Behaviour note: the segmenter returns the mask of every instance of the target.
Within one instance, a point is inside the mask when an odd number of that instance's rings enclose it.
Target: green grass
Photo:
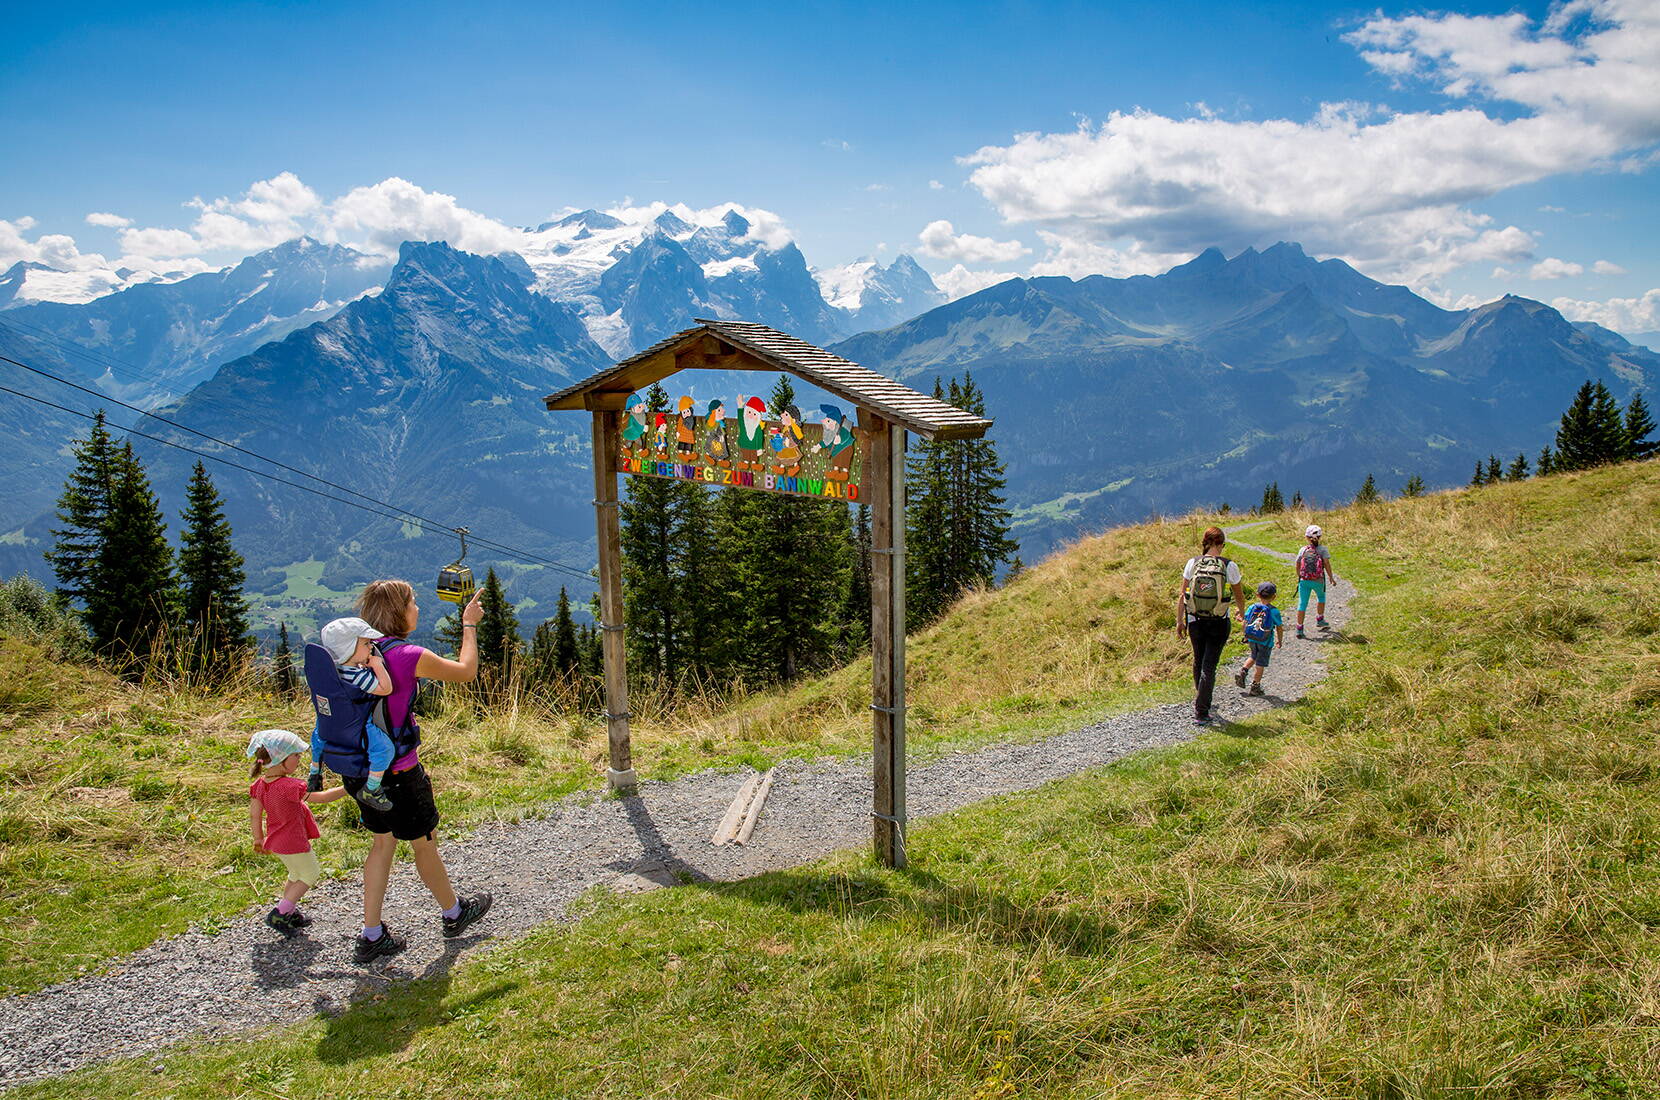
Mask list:
[[[17,1090],[17,1096],[162,1095],[498,1096],[1249,1097],[1654,1097],[1660,1071],[1660,637],[1660,464],[1429,497],[1322,517],[1352,576],[1377,578],[1333,648],[1334,678],[1304,702],[1166,751],[961,811],[914,829],[910,872],[882,872],[857,853],[747,882],[594,900],[588,917],[256,1043],[206,1043]]]

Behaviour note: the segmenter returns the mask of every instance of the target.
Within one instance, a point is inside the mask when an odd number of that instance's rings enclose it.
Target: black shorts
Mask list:
[[[407,770],[389,773],[383,778],[382,790],[393,805],[391,811],[381,812],[359,804],[363,824],[371,833],[382,834],[390,833],[399,841],[431,839],[439,821],[430,780],[423,766],[418,763]],[[342,784],[353,797],[367,783],[367,776],[342,777]]]

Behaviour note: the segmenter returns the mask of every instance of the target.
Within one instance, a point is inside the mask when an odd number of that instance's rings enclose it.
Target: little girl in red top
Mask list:
[[[321,878],[321,868],[309,842],[320,834],[308,804],[332,802],[347,795],[344,786],[321,792],[306,792],[306,782],[294,776],[305,764],[310,747],[291,731],[272,729],[254,733],[247,750],[254,760],[250,790],[250,828],[255,849],[277,855],[287,869],[287,880],[277,906],[265,917],[265,924],[289,937],[311,923],[296,904],[306,891]]]

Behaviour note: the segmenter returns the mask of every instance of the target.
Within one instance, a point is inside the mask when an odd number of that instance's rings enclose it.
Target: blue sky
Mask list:
[[[1165,6],[1085,4],[185,4],[30,6],[8,16],[8,62],[0,71],[0,147],[13,152],[0,167],[0,267],[18,259],[223,264],[258,243],[228,219],[329,231],[356,245],[350,226],[407,216],[410,234],[444,235],[471,216],[510,226],[536,223],[563,209],[661,201],[703,207],[730,201],[775,212],[816,266],[908,251],[960,290],[1003,274],[1159,271],[1213,242],[1229,251],[1288,238],[1454,304],[1518,292],[1629,332],[1660,329],[1660,221],[1652,156],[1660,139],[1660,0],[1579,0],[1568,7],[1345,8],[1322,4]],[[265,206],[247,204],[250,187],[286,173],[305,190],[267,188]],[[392,176],[419,189],[371,191]]]

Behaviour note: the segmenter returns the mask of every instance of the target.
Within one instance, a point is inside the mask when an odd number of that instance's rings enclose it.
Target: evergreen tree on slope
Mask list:
[[[167,622],[174,584],[172,554],[167,541],[160,507],[143,467],[128,444],[123,445],[115,462],[116,475],[112,485],[104,534],[93,571],[97,586],[85,596],[87,623],[98,647],[118,657],[147,658]]]
[[[1640,393],[1633,395],[1626,408],[1622,433],[1622,457],[1627,460],[1642,460],[1652,457],[1660,447],[1660,443],[1648,438],[1656,430],[1656,425]]]
[[[61,526],[51,529],[55,545],[44,554],[54,571],[57,582],[56,591],[62,599],[85,603],[90,591],[97,587],[97,565],[107,523],[111,494],[116,476],[119,453],[105,425],[104,412],[99,410],[86,440],[73,443],[75,465],[59,498],[57,515]]]
[[[243,593],[245,578],[242,556],[233,548],[231,528],[224,515],[222,500],[201,461],[196,462],[188,487],[178,563],[182,591],[184,620],[197,667],[224,671],[242,660],[250,643],[246,603]]]

